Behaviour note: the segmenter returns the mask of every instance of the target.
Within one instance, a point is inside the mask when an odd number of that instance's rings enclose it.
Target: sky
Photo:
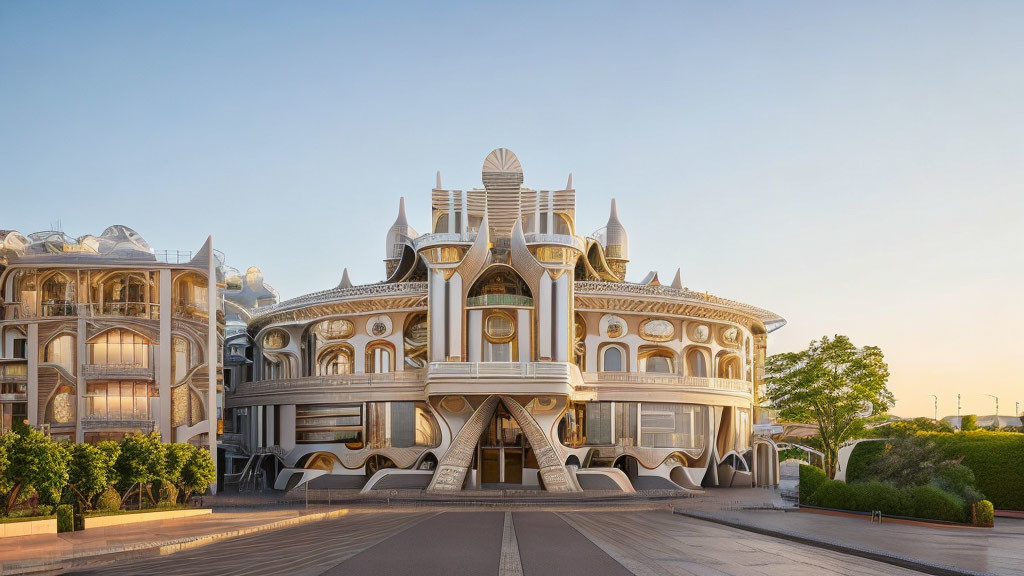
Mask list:
[[[630,237],[629,279],[636,282],[653,269],[667,282],[680,267],[687,287],[769,308],[789,321],[769,338],[769,353],[797,350],[823,335],[847,334],[855,344],[881,346],[889,365],[898,416],[931,416],[936,394],[939,416],[955,414],[960,393],[963,413],[993,414],[995,394],[1004,415],[1024,400],[1020,333],[1024,320],[1024,2],[566,2],[381,3],[301,2],[0,2],[0,227],[30,233],[57,224],[69,235],[97,234],[110,224],[130,225],[156,249],[197,250],[209,235],[238,270],[257,265],[285,298],[335,286],[346,266],[356,284],[382,281],[386,233],[404,195],[411,224],[422,232],[429,228],[429,194],[439,169],[446,189],[479,188],[481,162],[493,148],[508,147],[519,156],[529,188],[559,189],[573,172],[580,232],[603,227],[613,197]]]

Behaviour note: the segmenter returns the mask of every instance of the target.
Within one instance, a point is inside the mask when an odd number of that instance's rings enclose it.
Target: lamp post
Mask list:
[[[995,407],[996,411],[995,416],[995,424],[997,431],[1000,427],[999,414],[999,400],[997,396],[990,394],[983,394],[995,400]]]
[[[962,431],[961,407],[961,394],[957,393],[957,430]]]
[[[932,396],[934,400],[934,412],[933,423],[934,421],[937,425],[937,406],[938,400],[937,395],[933,395],[930,396]]]

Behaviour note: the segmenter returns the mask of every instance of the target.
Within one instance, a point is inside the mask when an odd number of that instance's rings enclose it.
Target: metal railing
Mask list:
[[[586,384],[618,383],[642,385],[665,385],[689,388],[720,390],[752,394],[752,383],[744,380],[650,373],[598,372],[583,373],[583,379]]]
[[[255,395],[279,392],[293,392],[303,390],[319,389],[327,391],[333,388],[355,386],[366,386],[394,384],[417,384],[423,380],[423,371],[400,371],[402,372],[355,374],[346,374],[265,380],[261,381],[239,383],[232,396]]]
[[[117,378],[140,379],[154,379],[154,368],[135,363],[116,363],[114,364],[82,364],[82,370],[83,376],[88,379],[93,378],[105,378],[112,377]]]
[[[540,377],[569,378],[571,373],[571,365],[565,363],[547,362],[432,362],[429,366],[429,375],[470,378],[535,378]]]
[[[137,429],[145,433],[152,432],[155,428],[155,421],[143,418],[108,418],[90,414],[86,414],[81,420],[82,430],[130,429]]]
[[[114,316],[129,317],[151,319],[159,319],[160,305],[156,304],[141,302],[107,302],[102,304],[92,303],[77,304],[78,315],[83,316]]]
[[[583,241],[579,238],[575,236],[566,234],[529,233],[524,235],[527,244],[555,244],[569,246],[583,252],[585,247]]]
[[[22,363],[10,363],[0,364],[0,380],[9,381],[22,381],[27,380],[27,359]]]
[[[467,298],[466,303],[466,307],[493,306],[528,307],[533,307],[533,299],[529,296],[505,294],[486,294],[479,296],[475,296]]]

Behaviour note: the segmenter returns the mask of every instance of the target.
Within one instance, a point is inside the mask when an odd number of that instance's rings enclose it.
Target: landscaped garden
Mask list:
[[[0,436],[0,522],[55,518],[61,531],[68,531],[84,517],[181,508],[187,504],[192,494],[203,493],[215,479],[215,468],[209,452],[189,444],[163,444],[158,433],[126,435],[120,442],[105,441],[94,444],[76,444],[54,441],[46,435],[23,424],[16,424],[10,432]]]

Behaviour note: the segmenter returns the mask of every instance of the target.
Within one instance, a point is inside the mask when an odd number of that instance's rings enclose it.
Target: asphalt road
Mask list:
[[[74,574],[134,575],[143,574],[180,575],[365,575],[384,576],[404,574],[451,576],[473,575],[526,576],[598,576],[720,574],[841,574],[853,576],[915,574],[907,570],[674,515],[667,511],[470,511],[375,511],[353,513],[336,519],[226,541],[162,557],[115,565],[104,565]]]

